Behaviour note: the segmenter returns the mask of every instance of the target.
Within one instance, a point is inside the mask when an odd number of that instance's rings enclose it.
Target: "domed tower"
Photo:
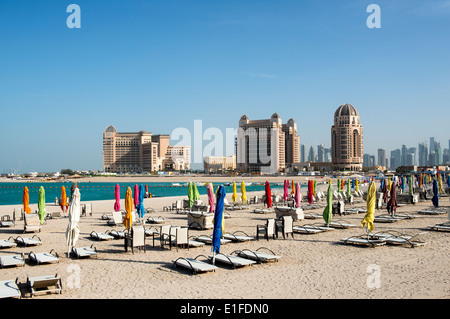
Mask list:
[[[332,161],[335,170],[361,170],[363,161],[363,128],[360,122],[359,114],[355,107],[349,104],[343,104],[335,111],[334,118],[334,124],[331,129]]]

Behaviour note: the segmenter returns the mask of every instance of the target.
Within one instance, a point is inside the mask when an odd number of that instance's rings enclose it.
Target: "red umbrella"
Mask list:
[[[388,212],[392,213],[392,215],[394,215],[396,211],[397,206],[396,193],[396,184],[394,181],[391,188],[390,197],[390,198],[387,204],[387,208]]]
[[[116,184],[115,189],[115,198],[114,209],[116,212],[120,211],[120,188],[119,184]]]
[[[266,181],[265,188],[265,194],[266,198],[265,199],[265,203],[266,203],[268,208],[272,207],[272,203],[271,192],[270,186],[268,181]]]
[[[388,182],[386,180],[382,181],[384,182],[383,185],[383,200],[385,204],[386,202],[386,201],[388,193],[388,184],[387,186]]]
[[[310,180],[308,182],[308,192],[307,197],[308,195],[308,200],[309,204],[312,204],[313,202],[313,182],[314,181]]]

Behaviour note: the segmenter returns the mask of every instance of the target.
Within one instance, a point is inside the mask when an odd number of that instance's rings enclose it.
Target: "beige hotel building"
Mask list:
[[[118,132],[114,126],[108,126],[103,134],[103,171],[106,172],[124,173],[129,172],[150,172],[164,170],[185,170],[190,169],[190,146],[182,146],[178,145],[174,146],[169,145],[170,135],[154,135],[143,130],[139,132]]]

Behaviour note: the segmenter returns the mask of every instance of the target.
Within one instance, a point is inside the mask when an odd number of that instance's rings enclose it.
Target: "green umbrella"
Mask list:
[[[340,185],[340,180],[338,177],[337,182],[337,187],[339,192],[341,192],[341,186],[340,188],[341,183]]]
[[[194,202],[194,192],[193,187],[191,182],[189,182],[188,185],[188,197],[189,205],[191,208]]]
[[[46,214],[45,209],[45,191],[43,186],[41,186],[39,190],[38,209],[38,213],[40,220],[41,224],[43,224],[45,219]]]
[[[333,191],[331,183],[329,183],[329,185],[327,193],[327,205],[324,210],[323,213],[323,219],[325,220],[327,227],[331,221],[332,217],[332,213],[333,195]]]
[[[412,175],[410,176],[409,185],[409,195],[413,196],[413,188],[414,176]]]
[[[350,198],[351,194],[350,187],[350,179],[348,179],[347,190],[347,198]]]
[[[194,184],[193,182],[193,190],[194,200],[200,200],[200,195],[195,182]]]

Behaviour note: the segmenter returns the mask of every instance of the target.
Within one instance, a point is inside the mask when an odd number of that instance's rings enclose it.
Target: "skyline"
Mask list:
[[[117,1],[48,1],[42,2],[5,0],[0,3],[0,38],[5,45],[0,52],[0,104],[2,111],[0,123],[1,172],[20,165],[20,172],[102,169],[102,133],[109,124],[121,131],[147,130],[155,134],[169,134],[178,127],[192,129],[196,120],[203,120],[203,128],[237,128],[240,117],[245,114],[252,119],[265,119],[276,111],[284,121],[293,118],[297,123],[301,144],[329,146],[334,112],[341,104],[350,103],[359,111],[364,131],[364,153],[376,155],[378,148],[385,148],[387,153],[404,145],[415,147],[431,137],[445,146],[449,139],[447,125],[450,95],[449,62],[450,1],[344,1],[340,2],[254,1],[205,4],[200,1],[181,2]],[[368,29],[366,7],[373,2],[381,7],[381,29]],[[72,2],[81,7],[81,29],[68,29],[66,8]]]

